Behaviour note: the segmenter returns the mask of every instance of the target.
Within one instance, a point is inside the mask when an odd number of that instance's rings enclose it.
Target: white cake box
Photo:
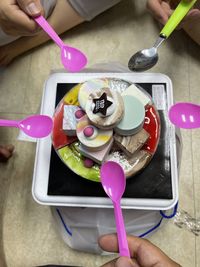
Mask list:
[[[41,108],[41,114],[45,114],[52,117],[55,110],[55,103],[60,84],[69,87],[75,84],[96,78],[107,77],[117,78],[129,81],[138,84],[144,88],[146,86],[150,88],[151,86],[151,92],[154,103],[161,115],[164,122],[164,132],[162,138],[164,150],[168,151],[168,161],[164,161],[163,166],[168,170],[168,175],[170,195],[163,198],[158,195],[149,197],[135,197],[130,191],[128,197],[124,196],[121,202],[122,208],[126,209],[159,210],[167,210],[173,207],[178,202],[178,186],[176,141],[175,132],[175,128],[169,122],[167,116],[167,111],[173,102],[172,85],[171,80],[166,76],[162,74],[140,73],[77,73],[73,74],[65,73],[55,73],[50,75],[45,84]],[[112,201],[105,196],[96,196],[94,191],[91,196],[87,191],[82,196],[80,188],[84,186],[84,182],[88,187],[88,181],[83,179],[80,184],[72,184],[78,193],[74,192],[72,188],[69,194],[63,194],[63,192],[53,192],[53,194],[49,194],[49,177],[53,162],[51,159],[52,155],[51,135],[49,137],[39,140],[37,146],[34,171],[32,189],[32,193],[34,198],[38,203],[46,205],[76,207],[112,208]],[[65,167],[65,183],[70,179],[66,165]],[[156,173],[160,173],[159,165],[156,165]],[[127,185],[133,187],[128,180]],[[56,183],[57,177],[54,177]],[[152,160],[148,166],[154,161]],[[97,188],[97,184],[93,182]],[[161,123],[161,130],[163,126]],[[152,189],[154,186],[152,183]],[[134,178],[129,179],[133,180]]]
[[[94,189],[102,184],[75,177],[73,181],[67,168],[52,149],[51,136],[38,141],[37,146],[33,179],[32,190],[32,194],[35,201],[41,204],[52,206],[52,211],[58,231],[59,231],[64,242],[72,248],[83,251],[104,254],[98,245],[98,237],[104,234],[115,232],[115,223],[112,202],[105,195],[95,196],[95,190],[91,193],[91,189],[88,194],[86,188],[95,185]],[[95,78],[107,77],[118,78],[138,84],[144,88],[150,89],[152,98],[157,109],[162,119],[161,130],[163,127],[163,132],[161,136],[162,147],[168,154],[168,160],[162,162],[167,175],[168,182],[167,191],[171,192],[167,194],[161,190],[161,198],[158,191],[150,197],[137,197],[129,191],[122,199],[121,204],[127,233],[142,237],[146,236],[158,229],[162,222],[166,212],[170,212],[169,219],[175,215],[178,201],[178,168],[181,156],[181,137],[175,132],[175,128],[169,123],[167,116],[167,112],[173,101],[172,84],[169,78],[163,74],[139,73],[122,73],[120,71],[116,73],[80,73],[76,74],[58,73],[51,74],[45,84],[41,109],[41,114],[53,116],[58,98],[60,87],[66,86],[68,89],[75,84]],[[156,173],[162,177],[161,182],[165,179],[157,158],[156,152],[154,156],[157,163],[156,168]],[[63,171],[65,174],[65,182],[58,187],[59,177],[59,172],[63,177]],[[155,170],[155,166],[150,162],[148,166]],[[154,188],[158,188],[152,183],[151,189],[154,193]],[[58,165],[54,164],[54,159],[56,159]],[[128,187],[132,182],[127,181]],[[65,187],[68,188],[68,193],[66,193]],[[132,179],[134,185],[134,176]]]

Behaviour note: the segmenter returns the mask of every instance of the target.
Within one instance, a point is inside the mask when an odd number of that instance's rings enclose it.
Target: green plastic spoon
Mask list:
[[[139,51],[130,58],[128,65],[129,69],[133,71],[143,71],[147,70],[151,68],[157,63],[158,59],[158,55],[157,50],[164,40],[166,40],[178,25],[192,7],[195,3],[198,0],[191,0],[193,1],[186,0],[182,0],[172,14],[166,24],[161,31],[159,37],[156,41],[153,47]]]

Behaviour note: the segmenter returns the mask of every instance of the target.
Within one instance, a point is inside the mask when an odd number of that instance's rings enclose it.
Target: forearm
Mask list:
[[[58,0],[52,15],[48,20],[49,22],[58,34],[61,34],[70,29],[83,22],[84,22],[84,20],[71,6],[66,0]]]

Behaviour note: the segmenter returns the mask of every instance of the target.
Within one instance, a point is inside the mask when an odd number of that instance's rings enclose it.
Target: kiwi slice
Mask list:
[[[58,154],[64,163],[74,172],[78,175],[89,180],[96,182],[100,182],[100,172],[99,165],[96,164],[94,165],[90,168],[86,168],[84,165],[84,158],[80,153],[78,149],[78,142],[74,142],[74,143],[68,146],[63,147],[57,151]]]

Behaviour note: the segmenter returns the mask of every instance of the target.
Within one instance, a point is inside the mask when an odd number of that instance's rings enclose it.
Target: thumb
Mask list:
[[[185,24],[189,24],[190,22],[191,26],[195,21],[195,20],[199,20],[200,18],[200,10],[196,9],[191,9],[193,10],[189,11],[187,15],[184,19],[179,25],[179,29],[180,28],[184,27]]]
[[[137,262],[134,261],[127,257],[122,257],[118,258],[115,264],[116,267],[140,267]]]
[[[17,2],[21,9],[27,14],[32,17],[34,17],[42,14],[43,12],[43,8],[41,4],[40,0],[17,0]]]

